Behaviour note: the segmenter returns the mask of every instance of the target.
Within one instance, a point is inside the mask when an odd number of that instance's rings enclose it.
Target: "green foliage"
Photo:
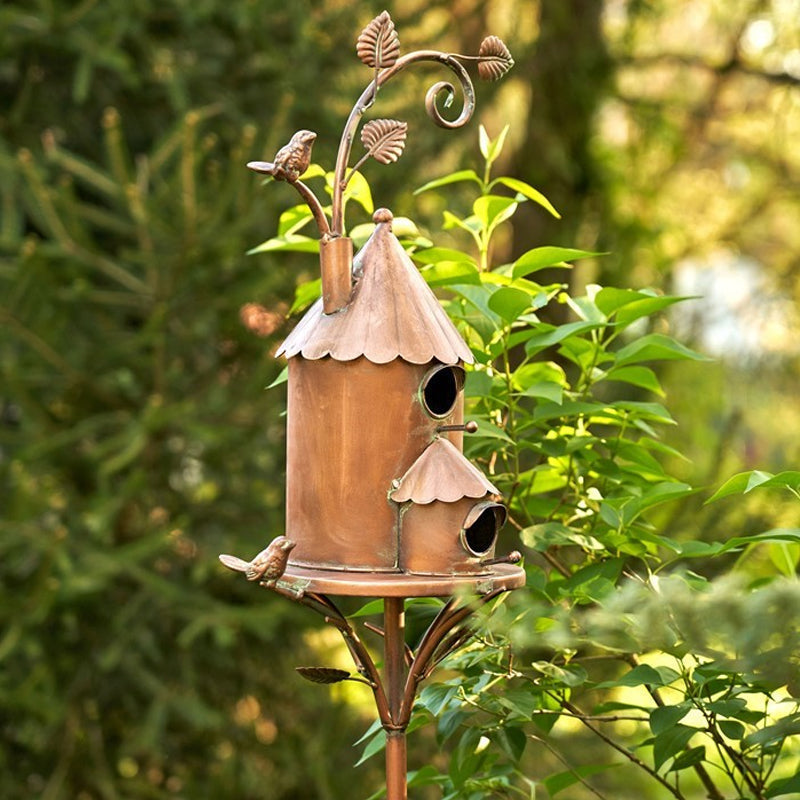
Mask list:
[[[543,204],[533,188],[489,174],[506,134],[493,141],[481,131],[485,175],[463,170],[422,187],[436,190],[464,180],[475,184],[479,194],[466,218],[445,212],[444,227],[466,232],[478,254],[434,248],[413,252],[430,285],[447,290],[445,304],[472,348],[477,363],[467,377],[468,417],[478,420],[478,430],[464,445],[506,495],[511,526],[527,549],[527,586],[498,604],[486,630],[472,645],[447,661],[458,676],[426,687],[419,696],[415,720],[435,726],[437,743],[448,751],[449,769],[415,773],[416,785],[437,786],[442,798],[531,797],[542,787],[551,798],[571,788],[602,796],[607,770],[637,769],[661,796],[729,798],[780,797],[795,791],[800,727],[800,590],[795,580],[800,530],[776,530],[715,543],[692,541],[692,531],[666,531],[664,509],[688,498],[697,490],[672,476],[663,464],[681,455],[664,444],[659,431],[673,424],[656,369],[661,361],[700,361],[704,358],[664,333],[661,317],[679,299],[651,291],[589,286],[585,295],[574,297],[565,282],[538,282],[538,275],[599,254],[555,247],[536,248],[508,264],[490,265],[492,236],[525,201]],[[753,472],[730,479],[712,499],[760,488],[783,487],[796,494],[798,474]],[[587,762],[559,732],[579,725],[607,749],[600,762]],[[710,580],[685,567],[706,570],[728,554],[738,554],[729,577]],[[754,552],[768,547],[773,564],[772,575],[756,577],[748,568]],[[559,325],[543,322],[541,312],[561,303],[571,316]],[[542,752],[555,766],[550,774],[541,770]],[[499,187],[510,188],[512,196],[494,194]],[[365,756],[378,749],[371,738]]]
[[[252,555],[282,529],[284,428],[278,393],[263,393],[279,369],[266,355],[280,333],[291,275],[244,256],[270,214],[265,194],[244,164],[283,142],[259,142],[250,114],[279,99],[282,54],[264,47],[266,4],[52,2],[2,5],[0,31],[0,466],[0,795],[5,798],[261,797],[267,781],[273,798],[342,796],[352,784],[316,753],[354,721],[341,703],[317,707],[317,694],[292,672],[312,620],[298,609],[230,580],[216,560],[221,551]],[[298,32],[304,23],[287,7],[271,17],[272,34]],[[317,74],[313,64],[296,76]]]

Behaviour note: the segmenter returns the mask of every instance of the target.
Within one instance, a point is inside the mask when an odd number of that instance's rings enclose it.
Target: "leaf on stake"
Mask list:
[[[485,38],[480,45],[478,71],[480,78],[487,81],[497,81],[513,67],[514,62],[510,52],[504,42],[498,36],[490,35]]]
[[[311,682],[321,684],[335,684],[350,679],[351,675],[348,671],[336,668],[320,667],[295,667],[296,671],[302,677]]]
[[[362,130],[361,139],[369,155],[380,163],[386,165],[397,161],[403,153],[406,141],[407,131],[407,123],[399,120],[383,119],[369,121]]]
[[[399,38],[392,20],[388,12],[384,10],[364,28],[357,40],[357,54],[361,61],[368,66],[377,69],[391,66],[396,62],[400,52]]]

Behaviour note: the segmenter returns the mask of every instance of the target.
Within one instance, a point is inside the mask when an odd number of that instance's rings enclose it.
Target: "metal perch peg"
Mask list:
[[[247,562],[235,556],[223,554],[219,556],[220,561],[231,570],[245,573],[247,580],[252,581],[260,581],[267,586],[273,586],[285,572],[290,552],[295,547],[296,543],[285,536],[281,535],[272,540],[270,544],[250,561]]]

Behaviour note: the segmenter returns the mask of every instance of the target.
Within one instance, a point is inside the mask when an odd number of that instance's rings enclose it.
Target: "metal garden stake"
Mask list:
[[[406,734],[418,686],[445,656],[470,638],[469,618],[480,605],[525,582],[518,552],[495,558],[496,539],[507,514],[494,484],[462,454],[463,433],[476,427],[463,419],[464,365],[474,361],[470,350],[393,233],[391,212],[382,208],[374,214],[375,231],[356,256],[344,229],[344,193],[351,178],[371,158],[386,165],[400,158],[406,143],[407,123],[389,119],[371,119],[361,129],[362,154],[351,168],[350,156],[362,118],[388,80],[416,62],[435,62],[451,69],[460,86],[464,103],[456,120],[443,118],[437,103],[450,103],[457,92],[451,83],[439,81],[427,91],[426,110],[437,126],[459,128],[473,116],[474,88],[465,66],[474,62],[482,79],[497,80],[514,65],[506,45],[494,35],[485,38],[476,57],[424,50],[401,55],[398,35],[386,10],[368,24],[358,38],[357,54],[374,74],[347,118],[338,151],[334,173],[330,221],[318,197],[302,182],[316,134],[299,130],[270,162],[250,162],[249,168],[293,185],[307,203],[319,228],[322,293],[278,351],[288,359],[286,532],[250,561],[222,554],[221,562],[263,587],[316,610],[343,635],[359,676],[371,689],[386,738],[387,800],[407,797]],[[381,674],[355,627],[330,598],[337,595],[383,598],[384,670]],[[404,599],[417,597],[449,597],[413,652],[405,642]],[[352,677],[342,670],[313,667],[298,670],[309,679],[327,684]]]

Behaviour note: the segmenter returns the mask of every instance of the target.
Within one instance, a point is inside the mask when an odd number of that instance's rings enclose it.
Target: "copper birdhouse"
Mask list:
[[[278,351],[289,359],[288,398],[286,535],[297,544],[288,565],[319,570],[428,575],[480,574],[488,571],[481,561],[493,558],[496,533],[504,518],[495,486],[461,453],[463,412],[464,364],[473,362],[471,352],[393,233],[391,213],[384,209],[375,212],[376,229],[353,262],[351,291],[344,307],[327,315],[320,299],[309,311]]]
[[[485,38],[476,57],[424,50],[402,55],[392,19],[383,11],[360,34],[356,53],[372,71],[372,80],[353,107],[342,134],[332,181],[332,203],[329,213],[302,179],[316,134],[299,130],[270,162],[250,162],[249,168],[293,185],[305,200],[320,231],[321,297],[307,312],[277,352],[288,360],[286,531],[249,562],[234,556],[219,556],[225,565],[265,587],[315,609],[342,632],[362,680],[371,687],[386,736],[387,798],[405,799],[405,735],[418,685],[443,656],[470,635],[466,620],[476,607],[525,582],[518,552],[499,559],[494,551],[506,514],[498,489],[463,453],[463,436],[477,427],[464,419],[465,368],[473,363],[472,353],[392,230],[393,216],[386,208],[374,213],[374,232],[356,255],[344,229],[344,194],[350,179],[370,157],[385,165],[396,161],[405,150],[406,123],[382,118],[366,122],[360,134],[365,151],[353,167],[348,163],[360,121],[385,83],[414,62],[435,62],[452,70],[462,90],[464,105],[454,121],[441,116],[437,101],[454,99],[455,87],[443,80],[432,85],[426,99],[426,111],[441,128],[457,128],[469,121],[474,109],[474,88],[462,62],[476,62],[482,79],[497,80],[514,64],[508,49],[496,36]],[[328,595],[372,596],[384,599],[385,681],[350,622]],[[403,599],[424,596],[448,597],[414,653],[403,640]],[[459,606],[453,596],[462,592],[478,599]],[[331,672],[308,668],[307,675],[329,677]]]

